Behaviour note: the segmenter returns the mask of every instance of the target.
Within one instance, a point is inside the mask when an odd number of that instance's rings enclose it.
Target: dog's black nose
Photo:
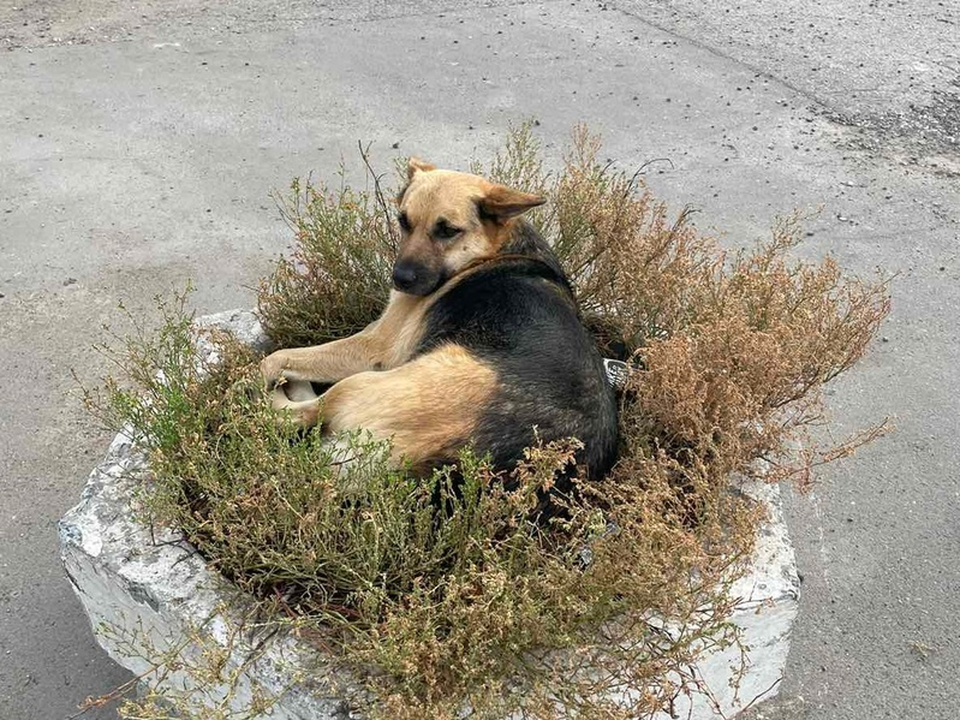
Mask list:
[[[406,291],[416,286],[418,279],[417,267],[413,264],[405,263],[398,263],[394,266],[392,278],[394,285],[398,291]]]

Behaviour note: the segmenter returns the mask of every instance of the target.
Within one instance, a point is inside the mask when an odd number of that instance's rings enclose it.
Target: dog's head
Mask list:
[[[400,195],[398,221],[402,231],[402,240],[393,271],[393,284],[401,292],[422,296],[429,295],[467,266],[479,260],[495,256],[511,234],[513,221],[525,211],[544,202],[544,198],[496,184],[476,175],[437,169],[432,165],[411,157],[408,168],[408,183]]]

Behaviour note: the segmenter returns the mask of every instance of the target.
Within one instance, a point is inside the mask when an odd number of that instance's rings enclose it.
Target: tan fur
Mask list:
[[[338,383],[322,397],[322,410],[325,426],[333,432],[363,428],[379,439],[392,439],[394,459],[399,462],[401,458],[415,465],[423,461],[457,451],[457,447],[469,438],[477,421],[478,414],[498,386],[496,373],[459,346],[449,344],[390,371],[360,373]]]
[[[392,459],[398,464],[405,461],[416,466],[432,458],[452,455],[470,436],[475,428],[479,413],[496,390],[498,382],[495,371],[475,358],[461,346],[446,345],[391,370],[360,372],[337,383],[322,396],[293,402],[282,387],[274,388],[271,396],[274,407],[288,412],[290,418],[304,426],[316,425],[322,413],[325,430],[332,433],[362,429],[368,431],[375,439],[392,440]]]

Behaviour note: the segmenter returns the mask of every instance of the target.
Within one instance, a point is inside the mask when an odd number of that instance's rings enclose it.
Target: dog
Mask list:
[[[406,185],[398,196],[398,222],[402,236],[392,274],[393,289],[383,315],[356,335],[314,347],[278,350],[262,360],[261,371],[273,405],[305,428],[320,423],[325,434],[360,429],[392,443],[391,460],[421,473],[455,462],[465,445],[489,457],[495,471],[511,471],[523,458],[525,449],[536,443],[576,437],[583,445],[575,457],[579,470],[592,480],[604,476],[615,462],[618,439],[617,403],[594,340],[582,323],[571,285],[549,245],[521,215],[546,200],[470,174],[441,169],[413,157],[409,162]],[[331,385],[320,397],[312,390],[314,384]]]

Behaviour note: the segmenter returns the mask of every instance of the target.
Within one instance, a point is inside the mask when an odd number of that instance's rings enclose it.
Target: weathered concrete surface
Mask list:
[[[194,318],[194,324],[200,331],[197,336],[197,347],[204,362],[217,363],[219,359],[215,338],[210,338],[209,330],[222,331],[230,334],[240,342],[263,354],[272,349],[274,345],[264,331],[260,321],[253,310],[235,309]]]
[[[254,304],[250,288],[291,238],[266,194],[300,173],[332,178],[341,155],[353,161],[355,140],[371,141],[385,166],[393,145],[460,168],[473,153],[485,156],[509,122],[535,115],[550,153],[579,119],[606,133],[609,155],[628,169],[659,157],[646,173],[653,190],[675,208],[692,203],[702,228],[722,228],[731,247],[764,235],[774,213],[824,205],[800,253],[813,258],[832,250],[844,266],[864,274],[879,266],[901,273],[893,284],[894,312],[882,333],[888,339],[830,393],[838,436],[892,412],[898,414],[896,434],[820,476],[825,482],[808,498],[785,497],[786,512],[804,576],[804,596],[779,709],[764,710],[768,717],[855,720],[913,717],[954,720],[960,697],[955,670],[960,664],[959,436],[960,262],[957,249],[960,201],[950,129],[956,108],[957,2],[700,2],[514,3],[464,10],[461,3],[312,2],[55,0],[4,2],[0,8],[0,72],[0,388],[0,716],[17,720],[60,720],[86,695],[106,692],[126,678],[97,647],[56,557],[55,522],[76,499],[80,481],[109,441],[68,398],[70,367],[91,383],[105,365],[90,347],[104,321],[124,330],[119,299],[138,317],[151,318],[152,296],[194,279],[200,311]],[[116,717],[108,708],[86,718]]]
[[[269,703],[269,717],[279,720],[347,720],[349,711],[332,688],[324,656],[296,642],[292,636],[239,630],[253,624],[245,615],[248,606],[244,598],[218,575],[209,571],[203,559],[174,532],[155,532],[133,519],[132,499],[137,485],[136,473],[142,473],[146,463],[123,433],[112,442],[106,458],[89,477],[81,503],[65,515],[58,528],[65,571],[87,613],[97,640],[110,657],[152,687],[160,687],[167,701],[199,713],[204,706],[248,714],[258,697],[278,699]],[[216,682],[208,657],[220,659],[219,650],[227,652]],[[182,658],[180,668],[169,669],[168,663]],[[157,679],[157,668],[163,668],[163,680]]]
[[[741,629],[743,643],[748,650],[744,658],[739,647],[732,647],[708,657],[699,663],[698,669],[713,698],[701,696],[689,698],[689,705],[682,698],[675,708],[676,717],[709,720],[734,716],[738,711],[779,694],[792,631],[798,612],[800,585],[794,552],[783,517],[779,487],[755,482],[743,485],[742,491],[763,504],[767,508],[768,522],[761,526],[751,561],[750,571],[737,581],[731,589],[732,596],[740,599],[737,610],[729,618]],[[746,662],[743,675],[736,687],[730,682],[742,663]]]
[[[174,532],[152,530],[135,519],[134,502],[147,462],[122,432],[112,441],[106,458],[90,475],[80,501],[59,522],[60,551],[66,573],[86,611],[97,640],[113,660],[190,708],[226,706],[238,713],[248,712],[258,692],[272,699],[269,716],[278,720],[342,720],[350,713],[343,689],[354,685],[342,672],[330,683],[331,670],[324,656],[288,635],[238,635],[229,629],[242,627],[246,600],[216,573]],[[759,698],[776,696],[788,654],[790,633],[798,611],[799,583],[793,549],[782,516],[779,487],[750,482],[741,489],[766,507],[769,521],[760,528],[749,571],[732,586],[732,596],[740,600],[729,620],[740,627],[745,656],[739,646],[705,655],[694,669],[706,692],[678,699],[674,712],[690,720],[708,720],[730,716]],[[228,331],[247,344],[265,350],[270,344],[253,312],[236,310],[198,318],[197,326]],[[202,658],[213,647],[224,647],[230,656],[220,677],[238,679],[230,682],[210,683],[202,661],[199,672],[174,671],[159,680],[153,672],[175,658],[168,655],[175,647],[176,658]],[[215,361],[216,347],[201,334],[198,345],[208,361]]]

